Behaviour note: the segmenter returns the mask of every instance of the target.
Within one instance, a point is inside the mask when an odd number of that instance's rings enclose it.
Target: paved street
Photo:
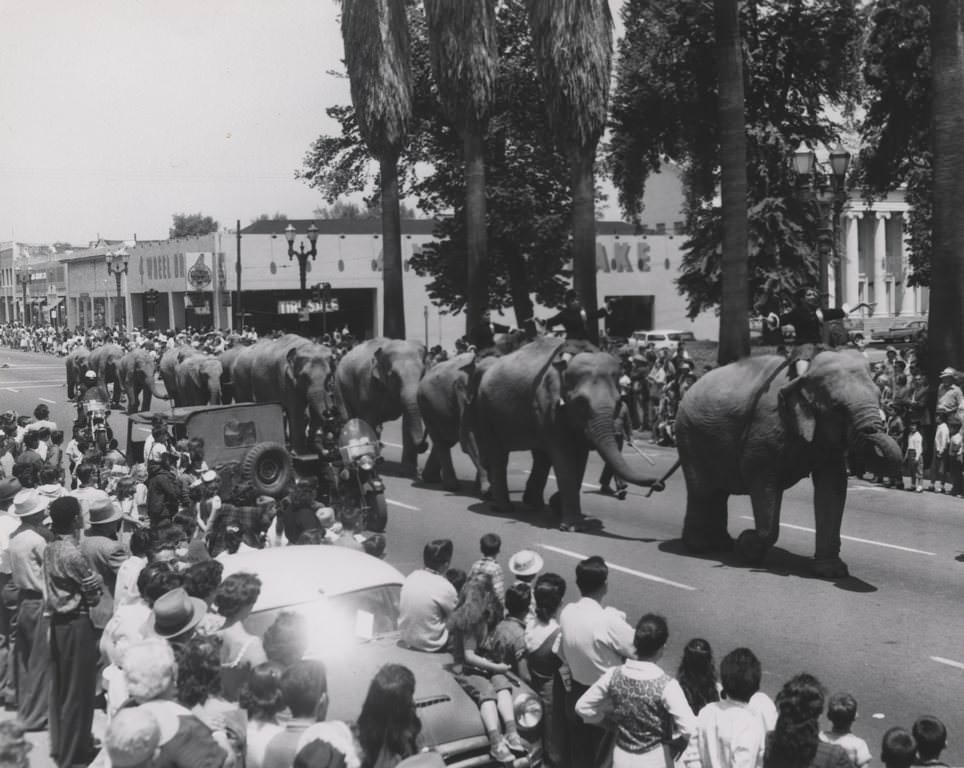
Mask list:
[[[429,538],[450,537],[457,543],[453,565],[467,569],[478,556],[478,537],[488,531],[498,532],[503,540],[502,563],[518,548],[535,547],[546,559],[546,568],[565,575],[575,596],[573,568],[581,557],[601,553],[612,566],[609,602],[625,610],[631,622],[648,610],[666,614],[672,631],[665,667],[672,672],[687,640],[698,635],[710,641],[718,658],[740,644],[751,647],[764,663],[764,688],[772,697],[787,678],[802,670],[818,675],[831,693],[842,689],[855,694],[861,708],[855,732],[866,739],[876,757],[883,731],[894,725],[908,726],[921,714],[935,714],[947,722],[951,743],[944,760],[964,765],[964,620],[961,613],[964,583],[964,500],[886,490],[852,479],[843,529],[843,555],[853,576],[833,582],[809,578],[807,559],[813,548],[810,484],[802,483],[785,496],[781,539],[763,568],[745,568],[732,558],[692,557],[683,550],[679,540],[685,496],[681,474],[673,475],[665,492],[646,499],[644,490],[633,489],[625,503],[599,494],[594,484],[602,465],[598,456],[591,456],[583,498],[584,511],[603,522],[602,530],[591,533],[557,532],[547,514],[498,515],[469,493],[469,462],[458,452],[455,457],[465,492],[453,494],[394,477],[385,478],[389,503],[388,560],[406,573],[420,565],[422,544]],[[52,417],[69,432],[74,408],[66,400],[62,359],[1,349],[0,408],[29,412],[39,401],[50,404]],[[529,456],[514,453],[509,485],[520,500]],[[731,501],[730,532],[735,535],[750,523],[748,500]],[[385,427],[386,455],[391,460],[401,456],[398,424]],[[646,447],[662,472],[675,460],[675,451]],[[110,417],[115,432],[121,440],[127,432],[122,414]],[[46,744],[34,752],[32,765],[45,766]],[[627,448],[628,461],[644,461]]]

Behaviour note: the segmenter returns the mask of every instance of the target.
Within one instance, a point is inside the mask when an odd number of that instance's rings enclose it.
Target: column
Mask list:
[[[859,301],[859,221],[863,216],[862,212],[852,211],[846,211],[845,216],[846,237],[845,242],[845,276],[844,283],[846,303],[852,308],[856,307]]]
[[[872,267],[872,277],[874,288],[873,301],[875,305],[873,313],[875,317],[887,314],[888,309],[885,271],[886,253],[886,222],[890,217],[890,212],[877,211],[876,215]]]

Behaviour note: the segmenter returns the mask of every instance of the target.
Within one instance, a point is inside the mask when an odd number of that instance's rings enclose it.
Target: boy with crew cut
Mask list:
[[[501,550],[501,539],[497,533],[487,533],[480,538],[480,549],[482,557],[473,564],[466,578],[470,579],[479,574],[484,574],[489,576],[500,603],[505,604],[505,590],[503,570],[497,560]]]
[[[862,768],[870,762],[872,757],[866,742],[852,733],[851,728],[857,717],[857,703],[853,696],[847,693],[837,693],[830,697],[827,707],[827,717],[833,726],[831,730],[821,732],[820,739],[825,742],[836,744],[845,750],[856,768]]]
[[[904,728],[896,726],[887,730],[882,738],[880,759],[886,768],[909,768],[914,764],[915,754],[915,743],[912,735]]]
[[[453,585],[444,575],[451,562],[454,546],[450,539],[438,539],[426,543],[423,552],[423,568],[415,571],[406,578],[401,589],[399,607],[399,629],[402,641],[412,649],[430,652],[439,652],[445,649],[449,636],[447,621],[458,603],[458,595]]]
[[[947,763],[940,761],[940,756],[947,743],[947,731],[943,722],[936,717],[927,715],[916,719],[912,729],[912,734],[916,745],[917,759],[913,765],[918,766],[947,766]]]

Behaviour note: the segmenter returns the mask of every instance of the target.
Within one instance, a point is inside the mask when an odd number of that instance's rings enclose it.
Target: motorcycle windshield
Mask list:
[[[338,444],[343,456],[350,460],[354,460],[364,455],[378,455],[378,438],[371,426],[361,419],[350,419],[340,431]]]

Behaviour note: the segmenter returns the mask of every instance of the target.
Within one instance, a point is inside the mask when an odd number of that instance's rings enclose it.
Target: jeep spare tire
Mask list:
[[[277,497],[285,492],[292,477],[292,465],[289,453],[283,445],[275,442],[264,442],[254,445],[241,462],[241,477],[250,483],[256,494]]]

